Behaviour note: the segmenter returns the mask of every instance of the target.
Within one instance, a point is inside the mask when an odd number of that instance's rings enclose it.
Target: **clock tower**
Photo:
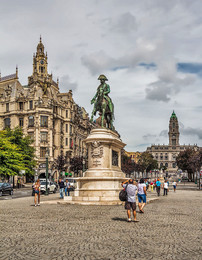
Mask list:
[[[169,134],[168,132],[169,138],[169,146],[179,146],[179,129],[178,120],[176,115],[174,111],[173,112],[170,118],[169,127]]]
[[[48,57],[47,56],[47,52],[45,55],[44,50],[44,46],[42,42],[41,38],[40,36],[40,41],[37,46],[37,50],[36,54],[33,55],[33,74],[35,74],[36,72],[37,76],[38,76],[42,78],[46,78],[48,74],[47,69],[47,65],[48,65],[47,61]]]

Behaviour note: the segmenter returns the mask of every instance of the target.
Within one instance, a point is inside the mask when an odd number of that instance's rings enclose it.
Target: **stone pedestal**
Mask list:
[[[119,198],[119,194],[121,187],[121,183],[125,178],[125,174],[121,170],[121,150],[125,145],[121,140],[118,135],[118,134],[108,129],[102,128],[97,128],[92,130],[89,136],[85,139],[88,149],[88,169],[81,178],[77,178],[77,188],[74,193],[74,197],[72,199],[72,203],[84,204],[111,205],[121,204]]]

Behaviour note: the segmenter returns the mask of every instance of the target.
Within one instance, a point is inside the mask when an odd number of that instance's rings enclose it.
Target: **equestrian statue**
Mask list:
[[[99,79],[101,84],[98,86],[97,91],[95,95],[91,101],[91,104],[94,104],[94,106],[91,117],[91,122],[93,122],[93,117],[97,115],[96,114],[98,111],[101,116],[101,127],[104,127],[104,120],[106,123],[106,128],[108,128],[112,130],[114,130],[113,122],[114,120],[114,107],[113,103],[111,99],[108,95],[109,92],[110,94],[110,86],[104,82],[108,80],[105,75],[100,75],[98,79],[98,81]]]

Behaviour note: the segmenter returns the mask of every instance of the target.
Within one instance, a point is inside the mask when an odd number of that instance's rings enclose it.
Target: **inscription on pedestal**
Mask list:
[[[118,152],[113,150],[112,151],[112,165],[114,166],[118,166]]]
[[[93,166],[97,167],[97,166],[101,165],[101,162],[99,160],[95,159],[93,162]]]

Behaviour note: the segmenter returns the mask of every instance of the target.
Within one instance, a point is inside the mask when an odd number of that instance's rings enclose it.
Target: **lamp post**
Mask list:
[[[48,175],[48,163],[49,149],[47,148],[45,156],[46,158],[46,188],[45,195],[48,195],[48,186],[47,188],[48,182],[47,183]]]

